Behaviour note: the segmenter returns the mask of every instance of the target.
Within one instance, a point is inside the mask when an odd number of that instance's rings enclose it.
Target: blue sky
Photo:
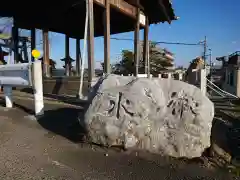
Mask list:
[[[213,57],[227,55],[232,53],[240,49],[240,17],[239,12],[240,4],[240,0],[230,0],[230,2],[219,0],[186,0],[182,1],[176,0],[172,0],[176,15],[180,17],[178,21],[173,21],[171,25],[166,23],[155,25],[151,25],[150,30],[150,40],[159,41],[181,42],[192,43],[197,43],[202,40],[203,40],[205,35],[207,36],[208,46],[212,49]],[[160,46],[167,48],[175,54],[175,61],[176,65],[182,65],[187,66],[192,59],[203,54],[203,47],[193,46],[165,45],[164,44]],[[51,58],[56,59],[59,67],[63,64],[58,60],[64,57],[64,36],[61,34],[51,33],[50,38],[50,46],[51,52],[50,54]],[[133,49],[133,43],[128,41],[121,41],[111,40],[111,59],[112,63],[120,59],[121,50],[126,49]],[[96,66],[99,67],[99,61],[102,61],[104,56],[103,52],[103,38],[101,37],[95,39],[95,56]],[[70,53],[73,58],[75,58],[75,42],[72,38],[70,41]],[[133,33],[123,33],[125,34],[114,35],[111,37],[126,38],[132,38],[134,37]],[[41,39],[40,35],[37,42],[39,43]],[[141,31],[141,39],[143,33]],[[41,49],[41,44],[38,48]],[[83,47],[82,42],[81,45]]]

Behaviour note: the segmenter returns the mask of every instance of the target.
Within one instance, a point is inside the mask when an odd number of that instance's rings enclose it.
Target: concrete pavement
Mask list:
[[[118,179],[155,180],[179,180],[210,179],[223,180],[234,179],[227,172],[218,170],[214,171],[209,169],[199,162],[182,161],[142,152],[121,152],[110,149],[106,149],[96,146],[92,146],[81,142],[81,129],[77,126],[78,122],[76,117],[79,112],[81,115],[81,107],[75,107],[65,104],[58,103],[53,104],[45,102],[46,111],[45,116],[35,121],[24,117],[33,112],[33,103],[31,99],[20,98],[15,100],[18,107],[10,110],[0,107],[0,179],[68,179],[75,180],[86,179],[110,180]]]

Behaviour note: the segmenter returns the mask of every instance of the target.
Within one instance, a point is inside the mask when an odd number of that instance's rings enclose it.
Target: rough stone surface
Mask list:
[[[212,102],[196,87],[180,81],[165,79],[153,79],[128,77],[124,77],[113,75],[109,75],[99,83],[94,92],[95,96],[92,101],[85,114],[84,123],[88,131],[88,137],[92,142],[108,146],[122,146],[127,149],[132,148],[143,149],[152,152],[175,157],[185,157],[192,158],[201,156],[204,150],[210,146],[210,139],[212,122],[214,115],[214,107]]]

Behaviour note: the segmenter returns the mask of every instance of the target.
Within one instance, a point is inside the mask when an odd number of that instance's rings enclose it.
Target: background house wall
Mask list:
[[[240,97],[240,72],[239,68],[232,66],[228,66],[225,71],[225,77],[224,82],[222,86],[223,90],[232,94]]]

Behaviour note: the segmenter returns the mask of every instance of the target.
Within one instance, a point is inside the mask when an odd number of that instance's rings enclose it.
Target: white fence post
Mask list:
[[[182,81],[183,79],[183,73],[179,73],[179,80]]]
[[[35,115],[43,115],[44,113],[44,109],[43,92],[42,69],[41,61],[37,60],[33,63],[33,85],[34,91],[35,109]]]
[[[7,109],[8,108],[12,108],[13,107],[12,96],[12,87],[10,86],[6,86],[2,87],[4,88],[5,101]]]
[[[207,84],[206,75],[206,69],[201,69],[200,72],[200,88],[203,94],[206,95],[206,88]]]
[[[172,77],[171,78],[172,74],[173,73],[167,73],[168,75],[168,79],[171,79]]]

